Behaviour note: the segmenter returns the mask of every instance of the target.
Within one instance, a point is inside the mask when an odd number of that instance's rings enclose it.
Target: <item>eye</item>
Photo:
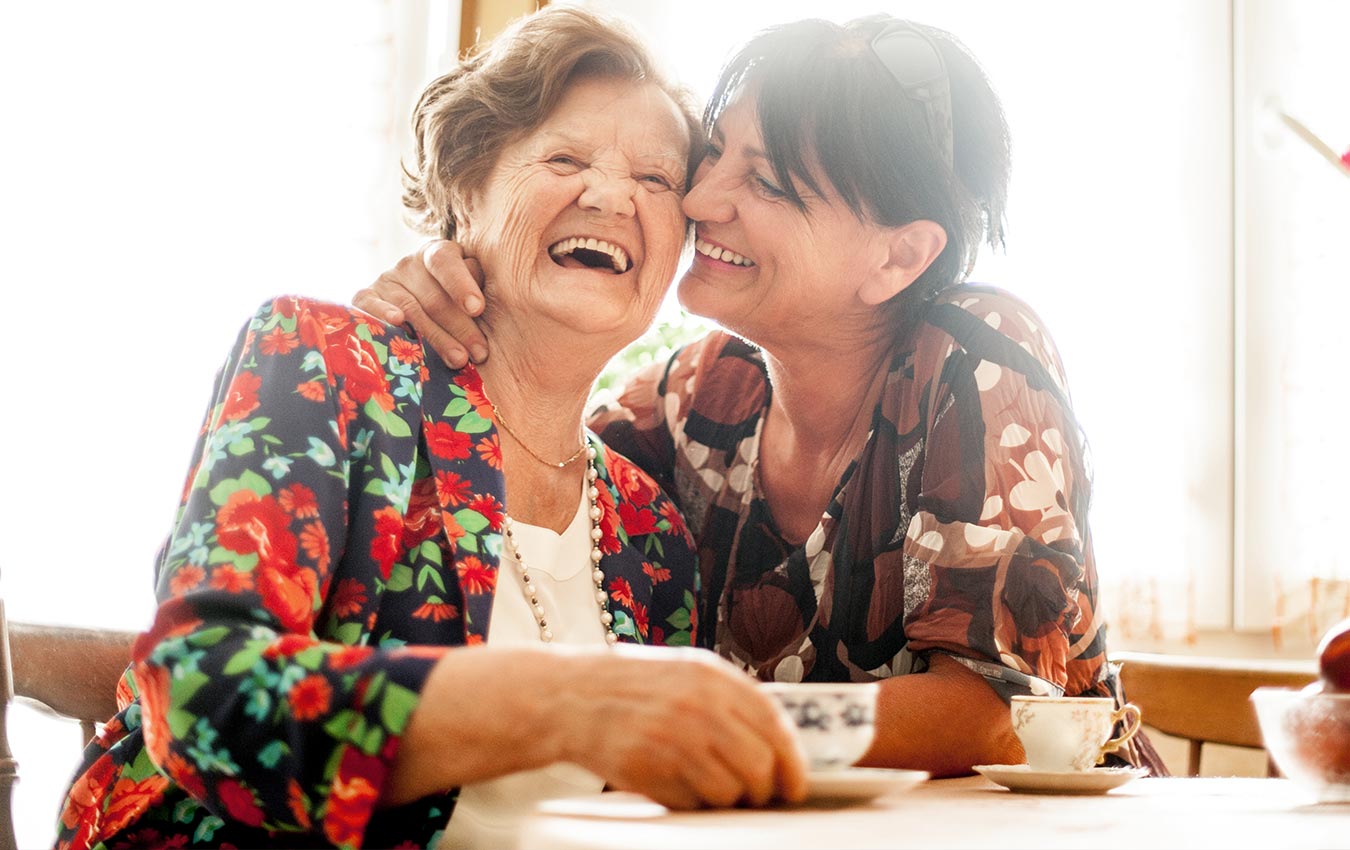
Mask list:
[[[668,190],[674,188],[674,184],[667,178],[659,174],[650,174],[638,176],[638,181],[649,188],[654,190],[658,189],[663,190]]]
[[[573,156],[562,154],[558,154],[550,157],[547,161],[550,165],[558,166],[560,170],[577,171],[584,169],[584,164]]]
[[[751,181],[757,192],[767,198],[776,200],[787,197],[787,193],[772,182],[757,174],[751,174]]]
[[[714,162],[720,158],[722,154],[722,149],[716,143],[709,141],[705,146],[703,155],[701,161],[707,162],[710,161]]]

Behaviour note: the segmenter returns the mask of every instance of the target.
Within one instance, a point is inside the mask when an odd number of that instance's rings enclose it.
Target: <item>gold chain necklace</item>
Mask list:
[[[498,424],[502,426],[528,454],[540,462],[552,467],[563,469],[570,464],[580,458],[587,448],[588,445],[584,437],[578,450],[571,456],[560,462],[549,461],[532,450],[509,425],[496,405],[492,404],[493,411]]]

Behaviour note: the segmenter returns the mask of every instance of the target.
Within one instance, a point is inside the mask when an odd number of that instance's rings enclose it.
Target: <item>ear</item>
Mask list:
[[[890,299],[908,287],[936,260],[946,246],[947,236],[941,225],[929,220],[917,220],[895,228],[888,228],[880,234],[883,263],[859,289],[859,297],[867,304],[875,306]]]

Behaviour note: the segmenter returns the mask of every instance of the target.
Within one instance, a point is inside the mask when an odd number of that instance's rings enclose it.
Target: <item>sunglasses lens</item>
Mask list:
[[[944,72],[940,59],[932,45],[920,35],[911,31],[900,30],[882,34],[874,43],[874,51],[900,83],[905,86],[920,86],[942,76]]]

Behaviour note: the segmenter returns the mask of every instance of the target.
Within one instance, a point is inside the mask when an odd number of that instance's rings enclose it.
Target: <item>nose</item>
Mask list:
[[[595,168],[591,168],[583,173],[584,188],[578,200],[578,205],[583,209],[598,213],[604,216],[631,217],[635,214],[634,193],[638,190],[637,181],[630,176],[623,176]]]
[[[717,166],[705,160],[696,169],[693,183],[682,202],[683,211],[688,218],[698,222],[708,221],[722,223],[729,221],[734,217],[734,206],[731,186],[726,175]]]

